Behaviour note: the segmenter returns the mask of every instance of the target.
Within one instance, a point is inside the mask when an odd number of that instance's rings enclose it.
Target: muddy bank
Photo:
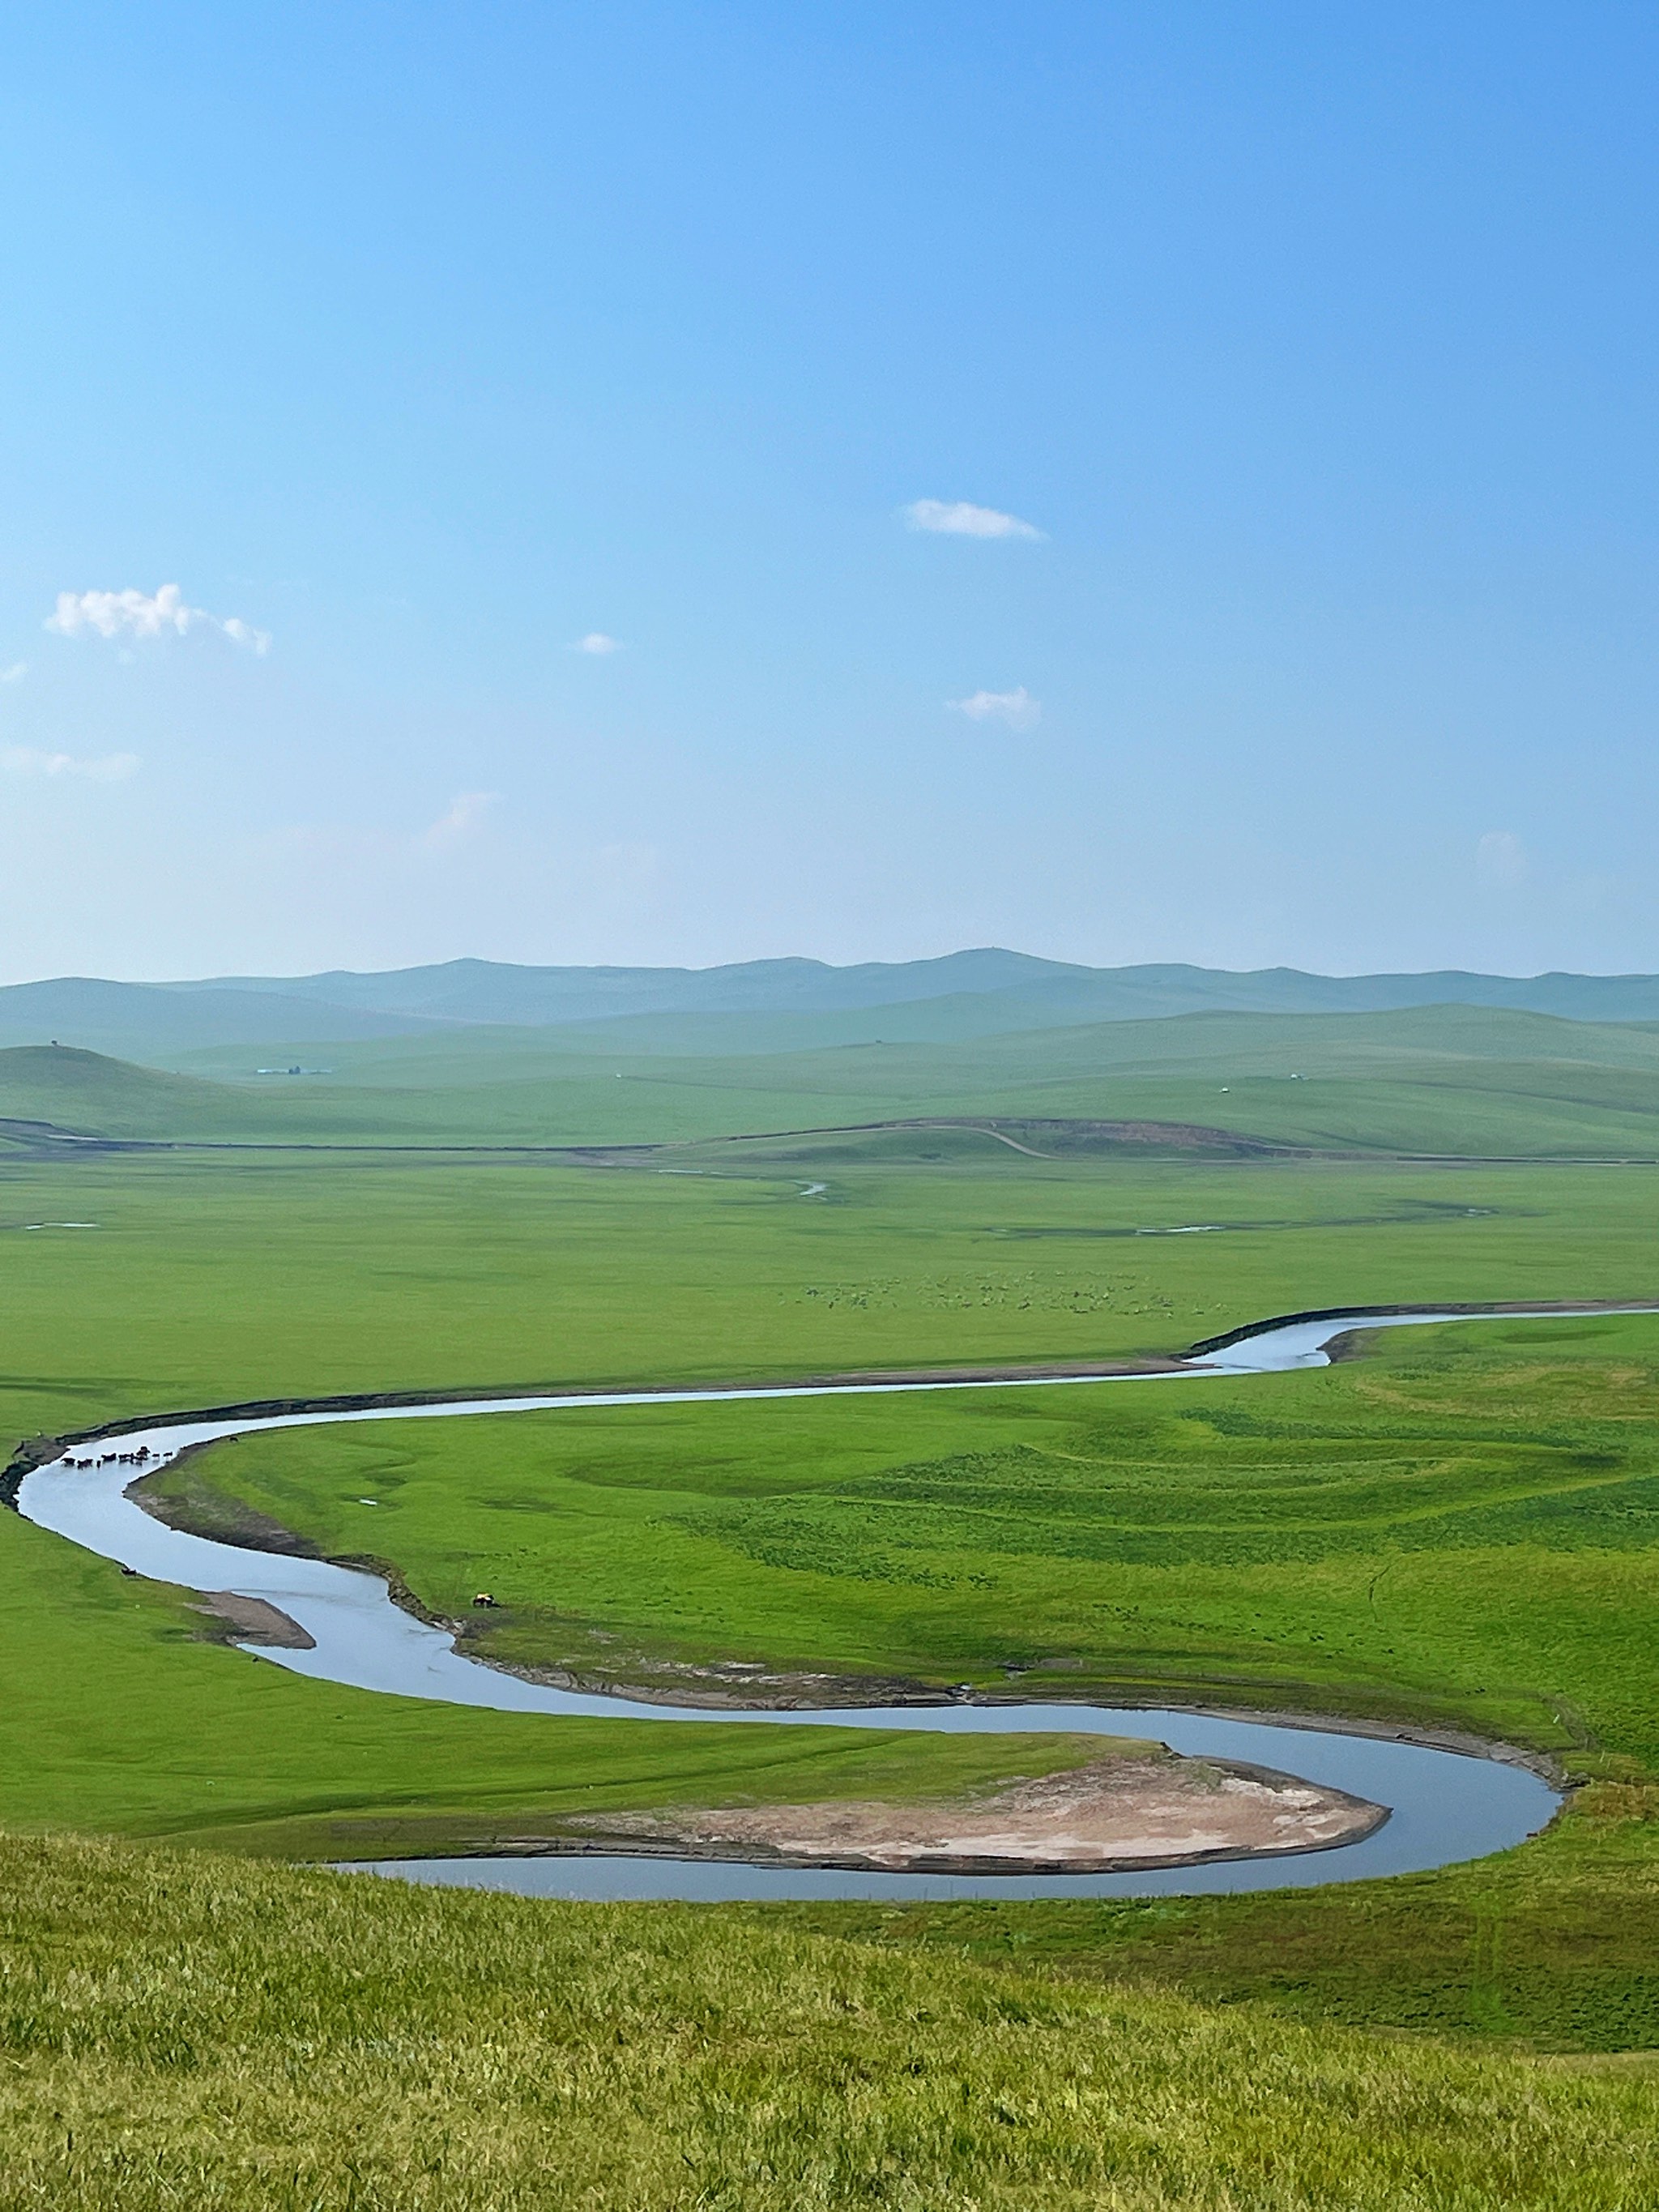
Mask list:
[[[1364,1336],[1367,1322],[1470,1319],[1578,1317],[1650,1313],[1656,1310],[1650,1301],[1589,1301],[1580,1302],[1542,1301],[1381,1304],[1362,1308],[1351,1307],[1305,1310],[1247,1323],[1212,1337],[1195,1341],[1182,1357],[1182,1362],[1207,1359],[1213,1355],[1279,1331],[1311,1324],[1346,1322],[1352,1325],[1340,1337],[1345,1346],[1352,1347],[1353,1338]],[[1348,1347],[1342,1356],[1353,1358],[1356,1351]],[[1327,1340],[1326,1351],[1330,1358],[1330,1346],[1335,1339]]]
[[[1261,1767],[1150,1751],[1144,1756],[1109,1758],[962,1800],[904,1805],[878,1800],[597,1815],[573,1819],[563,1836],[520,1839],[509,1848],[518,1855],[593,1850],[883,1872],[942,1873],[1103,1874],[1328,1850],[1358,1841],[1382,1826],[1388,1809],[1342,1791]]]
[[[314,1559],[323,1556],[317,1546],[272,1517],[213,1485],[199,1470],[199,1455],[216,1447],[202,1445],[180,1452],[171,1463],[139,1476],[127,1486],[126,1494],[152,1517],[175,1530],[262,1554]],[[216,1448],[222,1450],[233,1437]]]
[[[208,1593],[191,1608],[213,1620],[216,1628],[209,1632],[210,1640],[283,1650],[314,1650],[315,1640],[305,1629],[275,1606],[264,1600],[228,1592]]]
[[[457,1646],[469,1660],[529,1685],[669,1708],[705,1710],[712,1719],[728,1712],[830,1714],[845,1708],[937,1708],[1005,1702],[982,1694],[969,1685],[949,1686],[902,1676],[774,1671],[755,1662],[654,1661],[640,1655],[609,1668],[592,1662],[575,1666],[507,1660],[491,1652],[483,1639],[488,1633],[476,1617],[444,1624],[456,1634]]]

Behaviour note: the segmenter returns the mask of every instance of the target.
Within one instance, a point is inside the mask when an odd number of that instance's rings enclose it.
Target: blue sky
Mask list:
[[[0,373],[0,817],[9,882],[0,973],[158,975],[397,964],[467,953],[533,961],[704,962],[790,952],[893,959],[994,941],[1069,958],[1313,966],[1659,969],[1655,345],[1659,15],[1632,5],[170,5],[14,11],[0,38],[0,173],[7,242]]]

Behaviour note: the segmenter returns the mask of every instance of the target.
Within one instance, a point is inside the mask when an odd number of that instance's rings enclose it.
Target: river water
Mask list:
[[[1122,1875],[880,1875],[604,1854],[377,1862],[374,1872],[552,1895],[596,1898],[726,1898],[1128,1896],[1313,1886],[1431,1869],[1512,1846],[1548,1823],[1560,1798],[1540,1778],[1518,1764],[1389,1738],[1180,1711],[1066,1704],[972,1703],[783,1711],[664,1705],[530,1684],[457,1653],[450,1633],[422,1623],[394,1604],[381,1577],[325,1562],[247,1550],[167,1528],[127,1494],[137,1476],[130,1461],[71,1468],[60,1458],[27,1475],[16,1502],[25,1518],[140,1574],[193,1590],[259,1598],[282,1610],[314,1640],[305,1651],[243,1644],[240,1649],[291,1671],[366,1690],[505,1711],[707,1725],[743,1723],[985,1732],[1070,1732],[1155,1737],[1181,1753],[1255,1762],[1388,1806],[1390,1819],[1363,1840],[1326,1851]],[[873,1382],[526,1396],[339,1411],[167,1421],[71,1452],[76,1459],[148,1449],[150,1467],[186,1448],[248,1431],[372,1420],[457,1418],[568,1408],[994,1389],[1098,1388],[1125,1381],[1184,1382],[1325,1365],[1329,1340],[1347,1327],[1402,1327],[1480,1318],[1570,1318],[1560,1308],[1519,1313],[1334,1314],[1272,1325],[1156,1376],[1041,1377],[1012,1382]]]

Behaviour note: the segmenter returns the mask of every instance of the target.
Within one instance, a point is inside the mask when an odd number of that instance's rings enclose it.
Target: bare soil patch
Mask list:
[[[1279,1772],[1242,1764],[1182,1759],[1166,1753],[1097,1761],[968,1799],[907,1805],[876,1801],[596,1815],[571,1821],[598,1848],[894,1872],[1108,1872],[1327,1849],[1359,1840],[1387,1820],[1387,1808]],[[543,1849],[571,1848],[550,1838]]]
[[[281,1649],[314,1650],[316,1642],[310,1633],[280,1609],[264,1600],[228,1592],[204,1594],[191,1609],[210,1616],[222,1630],[230,1632],[224,1640]]]

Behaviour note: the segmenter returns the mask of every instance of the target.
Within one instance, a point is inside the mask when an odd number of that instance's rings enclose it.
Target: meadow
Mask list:
[[[1215,2008],[1168,1992],[1109,1989],[670,1907],[559,1907],[78,1840],[0,1840],[0,2208],[93,2212],[836,2212],[877,2204],[901,2212],[1145,2212],[1176,2204],[1197,2212],[1639,2212],[1655,2201],[1656,2083],[1628,2066],[1522,2058],[1296,2023],[1261,2005]]]
[[[877,1010],[854,1040],[836,1017],[640,1017],[581,1028],[469,1028],[434,1036],[331,1043],[205,1047],[140,1067],[88,1051],[40,1046],[0,1049],[0,1140],[40,1145],[40,1126],[129,1142],[525,1146],[705,1146],[729,1152],[729,1139],[878,1123],[1162,1122],[1282,1147],[1376,1154],[1659,1158],[1659,1030],[1456,1005],[1363,1014],[1195,1014],[973,1037],[906,1034],[905,1008]],[[1049,1127],[1026,1139],[1039,1152],[1110,1139]]]
[[[609,1409],[263,1435],[221,1444],[161,1480],[199,1528],[231,1534],[247,1508],[338,1557],[372,1549],[395,1561],[422,1605],[468,1620],[469,1649],[609,1687],[709,1686],[730,1659],[765,1665],[774,1694],[878,1695],[893,1686],[974,1684],[983,1694],[1330,1713],[1463,1731],[1545,1755],[1581,1790],[1549,1837],[1474,1868],[1321,1893],[1115,1904],[777,1907],[787,1924],[958,1948],[993,1961],[1039,1959],[1073,1972],[1272,1999],[1312,2015],[1527,2039],[1553,2048],[1659,2048],[1659,1316],[1473,1324],[1374,1337],[1364,1358],[1304,1375],[886,1399]],[[513,1830],[485,1815],[435,1829],[416,1807],[376,1826],[288,1823],[266,1846],[369,1855],[488,1846]],[[468,1617],[466,1590],[487,1578],[501,1610]]]
[[[597,1807],[951,1792],[1081,1755],[1077,1743],[565,1721],[447,1709],[330,1688],[216,1645],[188,1603],[0,1515],[0,1759],[7,2124],[0,2203],[276,2204],[1645,2204],[1654,2087],[1639,2063],[1492,2054],[1639,2052],[1659,2045],[1659,1823],[1651,1650],[1659,1323],[1623,1318],[1385,1339],[1367,1359],[1315,1376],[811,1404],[537,1416],[243,1442],[196,1463],[193,1511],[258,1507],[331,1551],[386,1559],[434,1605],[488,1577],[510,1601],[488,1626],[504,1651],[598,1670],[757,1657],[866,1675],[1299,1705],[1506,1733],[1589,1779],[1548,1837],[1481,1865],[1343,1890],[1107,1905],[618,1910],[423,1896],[254,1863],[261,1856],[449,1846]],[[483,1154],[11,1152],[0,1165],[0,1421],[17,1441],[164,1410],[263,1398],[1048,1365],[1164,1353],[1267,1313],[1345,1304],[1649,1297],[1659,1179],[1646,1167],[1152,1158],[1121,1152],[1047,1159],[950,1129],[719,1150],[675,1172]]]
[[[807,1200],[793,1178],[710,1179],[515,1164],[104,1156],[6,1170],[0,1299],[9,1352],[0,1406],[14,1437],[68,1432],[142,1413],[256,1399],[395,1389],[461,1391],[981,1363],[1009,1365],[1164,1351],[1302,1298],[1550,1296],[1566,1278],[1592,1297],[1642,1289],[1659,1185],[1642,1170],[1416,1170],[1033,1163],[1002,1146],[983,1167],[865,1168]],[[440,1836],[471,1817],[539,1816],[601,1784],[617,1805],[723,1789],[771,1796],[828,1795],[878,1753],[867,1739],[714,1729],[646,1744],[635,1729],[461,1714],[326,1689],[198,1641],[208,1626],[175,1595],[131,1582],[7,1514],[0,1518],[7,1699],[0,1711],[0,1820],[178,1834],[245,1830],[293,1837],[315,1820],[429,1820]],[[366,1508],[344,1547],[402,1558]],[[1135,1234],[1193,1218],[1234,1218],[1237,1230],[1200,1237]],[[941,1787],[976,1754],[928,1740]]]
[[[738,1660],[787,1673],[998,1692],[1347,1713],[1468,1729],[1570,1759],[1580,1771],[1659,1775],[1659,1316],[1456,1326],[1379,1337],[1370,1357],[1313,1373],[910,1396],[630,1407],[262,1433],[217,1443],[145,1486],[195,1507],[190,1524],[212,1529],[216,1507],[247,1506],[332,1557],[378,1553],[393,1561],[422,1608],[465,1619],[471,1591],[487,1584],[497,1607],[466,1625],[470,1649],[501,1661],[567,1670],[599,1685],[663,1686],[685,1668]]]
[[[1085,1360],[1166,1353],[1263,1315],[1352,1303],[1638,1298],[1658,1288],[1659,1176],[1644,1168],[1032,1159],[1003,1145],[923,1161],[848,1154],[812,1175],[750,1156],[720,1175],[582,1167],[496,1155],[432,1160],[380,1154],[100,1155],[0,1165],[0,1311],[6,1342],[0,1423],[20,1438],[167,1408],[357,1390],[450,1391]]]

